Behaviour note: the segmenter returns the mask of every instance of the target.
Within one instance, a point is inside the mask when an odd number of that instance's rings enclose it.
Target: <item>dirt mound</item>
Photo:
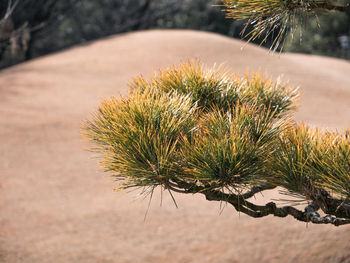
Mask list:
[[[92,159],[80,134],[80,124],[96,107],[102,98],[127,92],[127,81],[138,74],[149,75],[154,71],[193,58],[198,58],[208,65],[224,63],[234,71],[242,74],[247,68],[259,69],[275,77],[281,74],[295,86],[299,86],[303,96],[300,102],[302,106],[296,114],[297,120],[323,127],[342,128],[350,123],[350,63],[336,59],[294,54],[270,55],[265,49],[249,45],[241,52],[242,42],[214,34],[191,31],[147,31],[117,36],[77,47],[4,70],[0,74],[0,262],[201,262],[350,262],[350,226],[337,227],[330,226],[306,225],[289,218],[284,219],[271,217],[260,219],[253,219],[239,214],[228,206],[221,212],[220,203],[206,201],[200,196],[176,195],[179,206],[177,210],[168,195],[164,196],[163,203],[160,208],[160,192],[155,197],[145,223],[144,219],[148,200],[133,201],[136,193],[115,193],[110,179],[98,170],[96,160]]]

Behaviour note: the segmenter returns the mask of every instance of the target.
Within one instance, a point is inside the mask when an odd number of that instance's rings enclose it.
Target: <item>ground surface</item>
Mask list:
[[[205,201],[201,196],[176,196],[180,209],[175,208],[168,195],[164,195],[163,206],[159,206],[159,194],[155,197],[145,222],[143,221],[147,206],[147,200],[134,201],[136,193],[115,193],[110,178],[101,173],[91,153],[83,149],[87,146],[79,132],[81,124],[97,106],[102,98],[127,92],[127,81],[138,74],[150,75],[153,70],[157,70],[190,58],[200,58],[205,64],[225,63],[234,71],[241,73],[249,68],[262,70],[275,77],[281,74],[294,86],[299,86],[303,96],[296,118],[314,125],[340,129],[350,124],[350,63],[343,60],[291,54],[270,56],[264,49],[249,45],[241,52],[242,42],[213,34],[188,31],[148,31],[117,36],[75,48],[8,69],[0,73],[0,262],[151,262],[350,262],[350,226],[339,227],[311,225],[307,226],[289,218],[276,218],[252,219],[237,213],[230,207],[226,207],[221,214],[219,203]],[[276,196],[273,191],[266,196]]]

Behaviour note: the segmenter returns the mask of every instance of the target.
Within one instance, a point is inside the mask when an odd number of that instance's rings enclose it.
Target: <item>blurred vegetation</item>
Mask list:
[[[182,28],[202,30],[215,32],[237,38],[241,38],[241,33],[245,28],[247,20],[237,21],[226,18],[221,6],[222,2],[218,0],[81,0],[0,0],[0,68],[5,67],[78,44],[105,37],[109,35],[139,30],[159,28]],[[344,56],[338,39],[339,35],[350,35],[350,12],[328,12],[317,16],[322,27],[318,28],[317,18],[313,16],[308,17],[304,22],[300,20],[298,24],[304,24],[302,32],[302,44],[299,43],[300,37],[296,33],[293,41],[286,41],[285,51],[291,51],[320,54],[332,56]],[[271,35],[263,44],[268,47],[272,45],[273,39]],[[248,25],[245,32],[250,32],[254,25]],[[256,38],[253,42],[260,44],[263,38]]]

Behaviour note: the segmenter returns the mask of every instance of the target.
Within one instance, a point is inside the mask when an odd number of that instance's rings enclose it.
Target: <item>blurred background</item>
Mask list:
[[[4,68],[33,58],[61,50],[77,44],[85,43],[111,35],[138,30],[179,28],[184,29],[193,29],[214,32],[241,39],[241,32],[244,28],[244,21],[234,21],[225,19],[225,15],[218,6],[221,2],[217,0],[99,0],[24,0],[20,1],[0,0],[0,68]],[[350,43],[350,11],[342,13],[334,12],[313,14],[304,21],[301,32],[297,32],[293,39],[288,39],[283,51],[323,55],[350,59],[349,53]],[[267,47],[271,44],[269,40],[262,45]],[[255,42],[260,44],[259,39]]]
[[[114,192],[113,188],[117,186],[113,179],[99,169],[97,162],[80,133],[82,124],[98,106],[103,98],[127,94],[129,90],[127,83],[136,75],[152,76],[153,72],[198,57],[204,65],[225,64],[231,72],[242,74],[248,69],[254,71],[260,69],[269,76],[288,81],[291,88],[300,87],[302,98],[294,120],[322,128],[341,129],[350,124],[350,70],[349,55],[350,13],[319,13],[303,19],[302,32],[296,32],[293,41],[286,40],[283,51],[325,55],[333,58],[291,53],[272,56],[266,48],[248,44],[242,52],[241,32],[245,22],[226,19],[217,0],[0,0],[0,232],[0,262],[49,263],[85,262],[122,263],[186,262],[191,263],[281,263],[309,262],[328,263],[350,263],[350,225],[341,227],[307,224],[288,218],[269,217],[257,219],[237,213],[233,207],[217,202],[209,202],[201,195],[174,195],[179,206],[177,210],[170,195],[157,191],[152,200],[136,198],[139,192]],[[281,198],[277,191],[269,191],[254,201],[264,203]],[[175,28],[195,30],[150,30]],[[272,40],[268,40],[263,46],[269,48]]]

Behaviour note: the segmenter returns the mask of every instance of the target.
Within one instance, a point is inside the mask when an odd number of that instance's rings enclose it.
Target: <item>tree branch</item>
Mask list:
[[[340,217],[349,218],[350,216],[350,205],[343,200],[335,199],[331,197],[331,196],[326,190],[322,189],[317,189],[315,192],[314,196],[312,198],[314,202],[318,204],[318,205],[324,213],[336,216],[336,217]]]
[[[247,198],[251,197],[256,193],[269,189],[273,189],[274,187],[263,186],[253,187],[248,193],[241,195],[237,195],[232,193],[228,194],[221,191],[202,186],[176,179],[171,184],[167,184],[169,189],[180,193],[200,193],[204,195],[208,201],[223,201],[229,203],[238,211],[255,218],[259,218],[271,215],[278,217],[285,217],[289,215],[295,218],[296,220],[304,222],[311,222],[317,224],[331,224],[338,226],[346,224],[350,224],[350,217],[338,212],[341,209],[345,209],[340,206],[339,202],[334,201],[341,201],[328,198],[326,203],[323,203],[314,201],[303,210],[305,211],[301,211],[294,207],[290,206],[277,207],[277,206],[274,202],[270,202],[265,205],[257,205],[246,200]],[[328,215],[321,217],[317,211],[325,204],[332,205],[331,210],[329,206],[327,211],[331,211],[336,216]],[[334,211],[334,207],[336,204],[338,205]],[[341,214],[341,218],[337,216]]]

